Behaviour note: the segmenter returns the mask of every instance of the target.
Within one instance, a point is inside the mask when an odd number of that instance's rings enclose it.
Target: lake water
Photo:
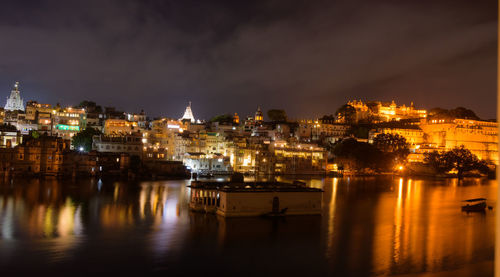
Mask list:
[[[495,209],[482,214],[460,212],[461,200],[480,197],[488,198],[490,206],[496,206],[496,181],[481,179],[424,180],[394,177],[332,178],[307,180],[308,185],[324,189],[322,216],[298,216],[279,219],[249,218],[222,219],[216,216],[189,212],[188,201],[190,192],[188,180],[141,182],[129,182],[86,180],[69,181],[49,180],[24,180],[4,181],[0,185],[0,276],[22,276],[27,274],[71,276],[86,275],[122,275],[211,276],[215,275],[250,276],[286,275],[323,276],[415,275],[424,273],[428,276],[493,276]]]

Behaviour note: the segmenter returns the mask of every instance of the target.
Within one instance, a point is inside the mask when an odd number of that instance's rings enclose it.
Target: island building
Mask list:
[[[304,183],[296,182],[292,184],[277,182],[213,182],[191,181],[190,209],[194,211],[213,213],[225,217],[241,217],[275,215],[321,215],[322,207],[322,195],[323,191],[320,189],[306,187]]]
[[[10,95],[7,99],[7,101],[4,109],[7,111],[14,111],[19,110],[24,111],[25,109],[23,100],[20,95],[19,86],[19,82],[15,82],[15,84],[13,90],[12,90]]]

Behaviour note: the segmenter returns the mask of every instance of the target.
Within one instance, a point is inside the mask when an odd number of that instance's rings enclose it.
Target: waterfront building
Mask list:
[[[269,144],[269,150],[272,155],[272,159],[267,159],[274,168],[273,173],[278,174],[314,174],[326,172],[327,158],[327,154],[325,149],[314,144],[300,143],[292,143],[285,141],[276,141],[273,143]],[[265,162],[265,158],[260,162]]]
[[[497,165],[499,164],[498,155],[498,122],[485,121],[465,119],[425,119],[421,121],[420,127],[426,135],[426,143],[433,144],[437,150],[448,151],[454,148],[462,145],[483,160],[490,161]]]
[[[24,111],[25,109],[24,105],[23,100],[20,95],[19,86],[19,82],[15,82],[15,84],[13,90],[12,90],[10,95],[7,99],[7,101],[4,109],[8,111],[14,111],[19,110]]]
[[[156,145],[152,146],[143,146],[143,148],[142,157],[143,161],[166,161],[171,160],[171,155],[169,155],[168,149],[163,147],[160,147]]]
[[[12,175],[21,175],[25,176],[27,174],[52,175],[54,176],[59,174],[62,168],[61,166],[63,162],[63,155],[65,151],[69,150],[69,141],[62,138],[50,136],[41,136],[37,139],[27,136],[26,135],[24,142],[13,148],[0,149],[0,159],[4,173]]]
[[[99,152],[108,153],[126,153],[131,156],[136,155],[142,157],[143,151],[142,134],[139,132],[135,132],[130,134],[124,134],[120,136],[112,136],[102,135],[94,136],[93,139],[92,149]]]
[[[180,121],[186,120],[192,123],[195,123],[196,121],[193,114],[191,107],[191,102],[189,102],[188,106],[187,106],[183,115],[179,120]]]
[[[195,153],[189,152],[184,155],[183,163],[187,169],[194,173],[201,175],[224,175],[231,174],[233,171],[230,162],[230,158],[222,155],[208,155],[204,153]]]

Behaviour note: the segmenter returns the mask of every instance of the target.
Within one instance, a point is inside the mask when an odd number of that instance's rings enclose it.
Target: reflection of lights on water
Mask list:
[[[332,189],[331,197],[330,201],[329,210],[328,231],[328,249],[332,249],[333,245],[334,237],[334,221],[335,217],[336,199],[337,190],[338,182],[338,178],[333,178]]]
[[[100,178],[97,183],[97,187],[99,192],[101,191],[102,185],[102,181]]]
[[[5,205],[0,197],[0,214],[3,218],[2,220],[0,238],[5,239],[13,239],[13,225],[14,217],[13,215],[14,211],[13,207],[14,203],[13,199],[11,197],[7,198],[6,204]],[[5,207],[5,210],[2,209],[2,207]]]
[[[142,188],[141,189],[139,197],[139,203],[140,215],[143,220],[145,215],[144,209],[145,211],[146,195],[146,186],[144,185],[140,187]]]
[[[397,202],[395,216],[395,222],[394,249],[394,256],[395,262],[398,262],[400,257],[401,245],[401,237],[400,239],[402,224],[401,226],[402,218],[402,202],[403,178],[399,178],[399,184]]]
[[[75,208],[71,202],[71,201],[68,197],[63,207],[61,208],[60,209],[58,219],[58,225],[57,229],[59,237],[60,236],[67,236],[73,234],[75,221],[75,217],[74,216],[75,212]]]
[[[115,182],[114,189],[113,198],[114,202],[116,202],[118,198],[119,190],[119,185],[116,183]]]
[[[44,235],[47,237],[52,237],[53,232],[54,228],[53,221],[53,211],[51,206],[49,206],[46,211],[44,221]]]

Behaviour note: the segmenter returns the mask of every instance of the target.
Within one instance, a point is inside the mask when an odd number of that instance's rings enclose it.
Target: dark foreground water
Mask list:
[[[188,209],[189,181],[161,181],[132,183],[84,180],[74,181],[40,180],[4,182],[0,184],[0,276],[49,275],[71,276],[80,275],[140,276],[156,274],[166,276],[212,276],[217,275],[248,276],[333,276],[401,275],[412,276],[423,273],[429,276],[493,276],[495,210],[480,214],[465,214],[460,211],[461,199],[488,197],[490,206],[496,204],[496,181],[475,179],[463,180],[422,180],[391,177],[385,178],[332,178],[308,181],[309,185],[324,189],[323,216],[288,217],[283,219],[244,218],[224,219],[211,215],[190,213]]]

